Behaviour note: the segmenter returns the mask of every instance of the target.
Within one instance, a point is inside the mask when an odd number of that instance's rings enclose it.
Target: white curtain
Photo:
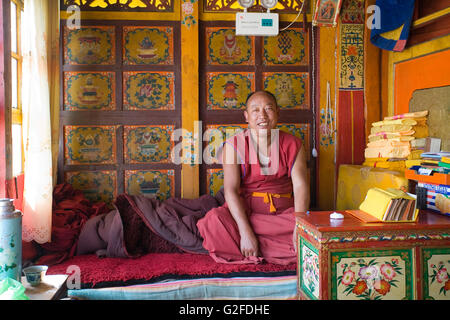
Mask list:
[[[58,15],[59,10],[58,5],[59,1],[49,0],[25,0],[22,24],[22,48],[23,60],[22,85],[23,139],[25,161],[24,166],[24,192],[23,215],[23,241],[29,241],[34,240],[40,244],[51,241],[53,173],[52,169],[51,104],[53,89],[53,80],[56,76],[52,72],[52,40],[55,27],[53,21]]]

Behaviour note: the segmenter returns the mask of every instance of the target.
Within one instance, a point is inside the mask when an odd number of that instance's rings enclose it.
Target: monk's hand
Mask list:
[[[257,239],[253,232],[254,231],[248,230],[250,231],[246,231],[241,234],[240,247],[242,255],[246,257],[255,256],[255,257],[259,255],[259,244]]]

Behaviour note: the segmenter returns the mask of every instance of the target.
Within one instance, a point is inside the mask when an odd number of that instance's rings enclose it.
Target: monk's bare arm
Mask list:
[[[224,191],[225,199],[231,214],[237,224],[241,240],[240,246],[241,252],[244,256],[258,256],[258,243],[248,219],[245,209],[245,206],[240,195],[240,185],[241,181],[240,176],[240,166],[237,162],[237,156],[233,147],[229,144],[225,144],[223,155],[224,185]]]
[[[292,182],[293,183],[294,199],[295,212],[304,212],[309,210],[310,200],[310,190],[309,183],[307,177],[307,169],[305,149],[302,145],[302,147],[298,153],[291,172]]]

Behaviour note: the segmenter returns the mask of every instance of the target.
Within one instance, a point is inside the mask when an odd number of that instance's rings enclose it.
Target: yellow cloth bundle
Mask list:
[[[410,155],[406,158],[409,160],[414,160],[421,159],[421,155],[424,151],[420,149],[412,149]]]
[[[423,118],[414,118],[414,120],[418,123],[415,125],[419,126],[422,126],[427,125],[427,118],[425,117]]]
[[[391,124],[393,125],[389,125],[375,126],[371,127],[371,134],[384,133],[391,133],[396,132],[401,134],[402,135],[408,135],[405,133],[409,132],[408,133],[413,130],[413,126],[411,125]]]
[[[368,136],[368,138],[369,142],[373,142],[387,139],[387,140],[403,142],[408,142],[416,139],[413,137],[414,131],[412,130],[401,133],[396,132],[390,133],[385,133],[381,132],[376,134],[372,134]]]
[[[422,111],[407,113],[390,117],[385,117],[384,120],[393,120],[407,118],[417,118],[426,117],[428,114],[428,110],[424,110],[426,111]]]
[[[404,160],[396,161],[388,161],[387,162],[388,158],[366,158],[362,165],[364,166],[376,168],[380,168],[399,171],[402,172],[406,169],[405,161]]]
[[[367,147],[371,148],[376,147],[374,148],[381,147],[394,147],[392,148],[399,147],[410,147],[410,142],[408,141],[397,141],[389,139],[384,139],[380,140],[367,143]]]
[[[405,158],[409,156],[411,152],[411,149],[409,145],[408,146],[404,146],[394,147],[390,146],[380,147],[369,147],[365,149],[365,158],[375,158],[379,157],[386,158]]]
[[[415,120],[411,119],[397,119],[395,120],[385,120],[372,123],[372,126],[375,127],[381,126],[396,125],[410,125],[412,126],[417,124],[417,122]]]
[[[425,138],[429,136],[429,129],[427,125],[417,125],[412,127],[415,132],[413,135],[416,138]]]

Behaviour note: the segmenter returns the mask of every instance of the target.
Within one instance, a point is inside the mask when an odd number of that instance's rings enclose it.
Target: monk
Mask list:
[[[296,261],[295,234],[295,218],[294,213],[308,210],[310,201],[305,150],[300,139],[292,135],[276,129],[279,116],[279,108],[275,97],[268,91],[257,91],[248,96],[244,116],[249,128],[226,140],[220,152],[224,173],[224,189],[225,201],[224,205],[212,209],[196,223],[203,240],[203,246],[215,261],[221,263],[260,263],[264,261],[277,264],[288,264]]]

